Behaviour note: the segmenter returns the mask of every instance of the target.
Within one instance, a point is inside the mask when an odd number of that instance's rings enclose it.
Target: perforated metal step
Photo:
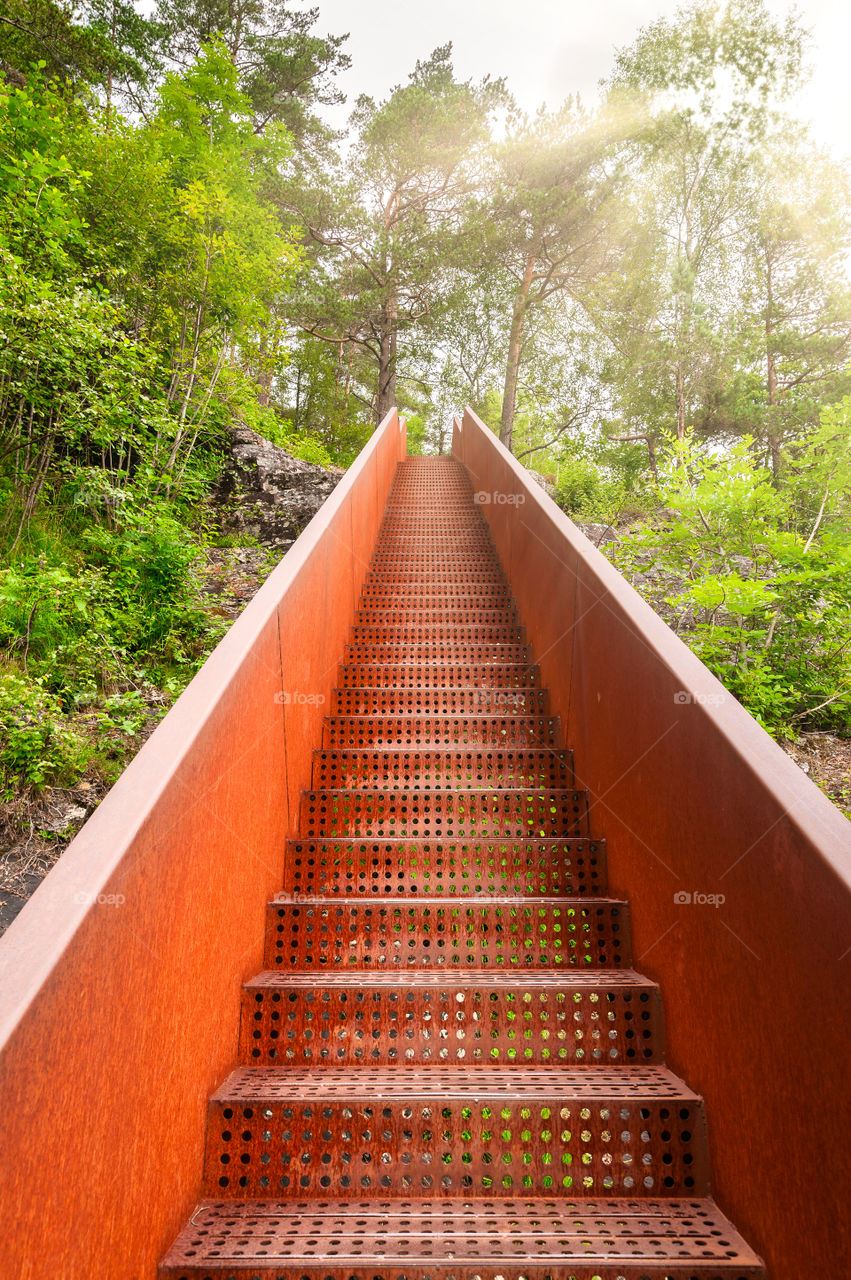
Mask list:
[[[518,836],[547,838],[567,836],[588,837],[588,804],[586,791],[531,789],[457,789],[453,790],[411,791],[403,792],[368,790],[327,790],[302,793],[299,815],[299,830],[306,836],[346,835],[414,837],[444,837],[477,836],[483,838]]]
[[[562,740],[560,721],[556,716],[521,716],[507,711],[501,714],[479,714],[466,716],[430,715],[337,716],[326,718],[323,727],[323,747],[375,747],[385,745],[398,745],[430,747],[495,744],[507,747],[560,747]]]
[[[411,644],[432,643],[441,639],[452,643],[477,644],[527,644],[525,628],[520,625],[474,624],[436,624],[431,626],[421,623],[402,623],[395,624],[359,624],[352,627],[352,642],[359,644],[379,644],[388,643]]]
[[[516,610],[510,607],[480,609],[455,607],[450,604],[430,609],[400,603],[396,608],[384,609],[377,606],[370,606],[357,611],[357,625],[415,625],[444,627],[448,626],[474,624],[489,626],[514,626],[518,620]]]
[[[423,839],[415,841],[326,838],[318,840],[294,840],[287,843],[285,881],[295,899],[307,896],[380,898],[399,897],[520,897],[603,896],[607,884],[605,842],[585,839],[495,841]]]
[[[490,750],[447,751],[431,750],[328,750],[314,753],[312,782],[315,789],[364,788],[416,790],[456,787],[496,789],[502,787],[520,788],[533,787],[568,789],[573,785],[572,754],[566,751],[494,748]]]
[[[473,645],[436,640],[422,644],[381,644],[365,646],[349,644],[344,649],[344,663],[369,665],[391,663],[417,666],[434,662],[450,666],[472,664],[500,665],[504,663],[531,665],[531,651],[528,646],[511,644],[506,645],[494,644]]]
[[[417,605],[425,601],[444,602],[448,599],[457,600],[468,606],[493,607],[492,601],[514,600],[508,583],[483,584],[477,587],[454,586],[450,584],[429,583],[418,585],[411,583],[390,589],[383,578],[364,585],[360,603],[386,603],[386,607],[392,607],[395,603],[409,601]]]
[[[269,904],[266,934],[266,963],[269,968],[329,970],[421,969],[430,968],[523,970],[574,967],[591,969],[627,967],[631,959],[628,910],[622,899],[575,899],[409,899],[375,904],[336,899],[304,899],[294,903],[286,892]]]
[[[319,982],[314,974],[263,973],[244,987],[240,1026],[240,1060],[244,1065],[427,1065],[431,1063],[597,1066],[661,1061],[663,1045],[659,988],[631,970],[571,973],[547,971],[522,976],[468,971],[461,975],[422,973],[382,973],[361,977],[355,986],[349,974],[328,975]]]
[[[754,1280],[763,1274],[758,1259],[712,1201],[703,1199],[558,1199],[390,1200],[206,1201],[199,1205],[160,1270],[163,1280],[220,1280],[224,1275],[251,1276],[261,1280],[446,1280],[615,1280]]]
[[[367,1070],[238,1068],[210,1100],[203,1194],[215,1195],[226,1189],[235,1196],[489,1195],[631,1195],[639,1188],[651,1196],[705,1195],[708,1189],[703,1102],[670,1072],[660,1067],[608,1068],[450,1067]]]
[[[493,689],[510,689],[540,686],[540,673],[536,667],[521,663],[515,664],[507,663],[453,664],[433,662],[428,663],[384,664],[368,665],[364,663],[345,665],[340,668],[339,687],[352,688],[450,689],[464,686],[488,690]]]
[[[480,565],[474,568],[457,566],[440,575],[440,583],[449,588],[462,590],[466,587],[476,590],[483,586],[509,586],[501,568],[492,565],[486,567]],[[394,590],[398,587],[412,587],[419,590],[429,581],[419,570],[385,564],[380,569],[370,570],[365,577],[365,589],[379,583],[384,590]]]

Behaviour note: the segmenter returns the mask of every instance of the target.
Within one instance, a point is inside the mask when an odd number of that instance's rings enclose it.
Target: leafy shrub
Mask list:
[[[10,671],[0,672],[0,800],[7,801],[24,789],[40,789],[48,782],[72,781],[83,771],[87,758],[86,743],[68,728],[58,699],[45,690],[39,682]]]
[[[612,549],[613,559],[627,572],[645,568],[649,552],[657,567],[683,583],[666,600],[676,609],[684,638],[722,682],[764,726],[779,736],[790,736],[803,727],[851,732],[851,533],[842,518],[824,526],[800,486],[813,495],[813,471],[826,487],[821,508],[841,506],[847,487],[847,426],[826,415],[836,430],[820,430],[800,446],[796,463],[797,480],[778,491],[767,472],[755,463],[750,440],[743,438],[722,455],[703,452],[690,440],[670,442],[658,499],[678,514],[675,520],[657,528],[644,527]],[[640,587],[652,598],[652,584]]]
[[[556,499],[567,515],[588,520],[612,523],[625,513],[632,515],[653,508],[656,503],[649,481],[646,463],[646,454],[639,446],[614,443],[603,437],[580,436],[563,441],[558,461]]]

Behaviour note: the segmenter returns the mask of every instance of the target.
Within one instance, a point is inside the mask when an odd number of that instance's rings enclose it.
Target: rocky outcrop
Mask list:
[[[571,517],[573,523],[595,546],[599,547],[606,543],[618,541],[619,536],[613,527],[607,524],[588,522],[576,517]]]
[[[555,474],[546,474],[540,473],[529,468],[527,468],[531,476],[548,494],[552,498],[556,498],[556,479]]]
[[[260,543],[283,553],[294,541],[336,486],[345,472],[339,468],[326,469],[296,458],[250,429],[240,426],[230,430],[230,453],[216,496],[221,506],[221,523],[225,532],[249,534]]]

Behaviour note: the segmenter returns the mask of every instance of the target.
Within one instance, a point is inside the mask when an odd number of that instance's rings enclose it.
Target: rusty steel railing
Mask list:
[[[352,467],[0,941],[0,1187],[3,1209],[0,1274],[6,1280],[126,1280],[148,1276],[195,1202],[208,1097],[236,1057],[241,984],[260,967],[264,949],[267,899],[280,887],[286,838],[296,831],[300,792],[310,782],[311,760],[397,463],[405,455],[405,430],[394,411],[384,420]]]
[[[454,429],[453,454],[467,467],[555,706],[562,710],[575,754],[576,785],[589,788],[592,818],[608,838],[612,890],[631,899],[635,965],[663,983],[669,1064],[706,1098],[716,1199],[763,1257],[774,1280],[838,1275],[851,1252],[846,1203],[848,1179],[847,1107],[841,1106],[851,1072],[848,1053],[851,898],[851,829],[844,818],[576,528],[469,409]]]

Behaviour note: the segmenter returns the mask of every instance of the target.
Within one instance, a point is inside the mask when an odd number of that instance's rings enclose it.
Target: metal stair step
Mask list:
[[[412,584],[394,589],[389,587],[382,581],[365,585],[361,597],[361,602],[369,601],[373,602],[386,601],[389,607],[401,600],[415,602],[422,600],[434,600],[457,599],[462,602],[475,602],[513,600],[511,588],[507,583],[497,584],[483,584],[475,588],[454,586],[437,582],[433,582],[419,586]]]
[[[496,841],[425,839],[410,841],[398,839],[369,840],[331,837],[317,840],[294,839],[286,843],[285,888],[296,897],[314,896],[394,899],[400,895],[432,897],[561,896],[603,896],[607,883],[605,842],[586,839],[534,840],[517,839]]]
[[[331,710],[332,715],[416,715],[451,716],[488,713],[531,715],[548,715],[550,708],[549,690],[537,688],[490,688],[486,687],[450,688],[338,688],[332,689]]]
[[[365,646],[354,644],[345,645],[343,665],[382,665],[386,664],[409,665],[419,665],[436,661],[450,665],[465,664],[501,665],[505,663],[531,665],[531,651],[528,646],[516,644],[456,644],[452,642],[439,640],[420,644],[398,644],[388,643]]]
[[[495,744],[507,747],[541,747],[560,748],[562,740],[560,721],[556,716],[525,716],[507,711],[503,714],[449,715],[357,715],[326,717],[323,723],[323,748],[340,747],[361,748],[395,745],[430,747]]]
[[[517,621],[517,609],[506,604],[495,608],[479,608],[459,606],[448,604],[434,608],[426,608],[401,602],[394,608],[383,608],[377,605],[369,605],[356,611],[356,625],[383,625],[390,624],[431,626],[452,624],[515,625]]]
[[[266,970],[244,985],[241,1004],[239,1061],[244,1065],[285,1066],[401,1065],[522,1063],[527,1065],[588,1066],[659,1062],[663,1059],[661,1000],[657,985],[629,969],[587,972],[539,971],[525,974],[385,972],[359,976],[355,985],[351,974],[290,974]]]
[[[431,643],[441,640],[469,643],[509,643],[526,644],[526,631],[522,625],[470,623],[464,624],[427,624],[410,622],[391,623],[385,624],[358,624],[352,627],[351,643]]]
[[[226,1276],[268,1280],[470,1280],[511,1280],[522,1275],[527,1280],[755,1280],[763,1275],[762,1263],[710,1199],[559,1198],[423,1199],[201,1201],[160,1267],[160,1280],[221,1280]]]
[[[489,750],[461,750],[387,749],[378,751],[365,749],[321,750],[313,753],[312,785],[314,789],[367,788],[402,790],[426,790],[455,787],[495,789],[501,787],[523,788],[528,787],[569,788],[573,786],[572,753],[564,750],[510,749],[495,747]]]
[[[452,1067],[346,1069],[238,1067],[210,1099],[202,1194],[241,1197],[438,1195],[505,1196],[558,1194],[596,1196],[700,1196],[709,1191],[703,1101],[672,1073],[659,1066],[618,1068]]]
[[[525,663],[453,664],[433,661],[429,663],[385,664],[343,664],[339,669],[339,688],[423,689],[454,689],[468,687],[480,689],[508,689],[541,687],[540,672],[536,666]]]
[[[531,837],[589,836],[587,792],[578,790],[452,788],[426,792],[330,789],[302,793],[299,814],[299,832],[305,836],[347,835],[412,837],[421,836],[478,836],[484,838],[525,835]]]
[[[486,566],[476,565],[475,567],[455,566],[440,575],[439,582],[442,589],[462,590],[468,587],[478,589],[482,586],[510,586],[500,566]],[[438,581],[433,574],[425,574],[415,569],[386,565],[376,570],[370,569],[365,576],[364,588],[379,584],[384,591],[392,591],[397,587],[421,589]]]
[[[385,970],[492,969],[518,973],[529,969],[589,969],[628,968],[632,959],[628,907],[624,900],[592,897],[516,899],[411,898],[375,903],[336,898],[298,898],[284,891],[268,904],[265,940],[265,967],[282,971]]]

